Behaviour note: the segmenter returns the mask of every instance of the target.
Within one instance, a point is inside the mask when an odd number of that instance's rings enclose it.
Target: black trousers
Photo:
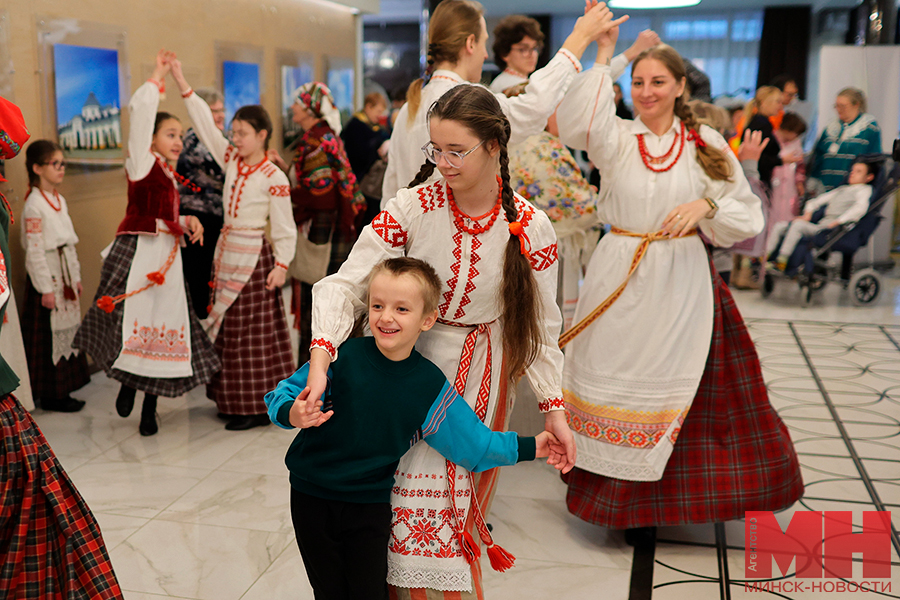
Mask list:
[[[388,547],[392,514],[390,503],[365,504],[326,500],[299,492],[291,487],[291,515],[298,545],[316,600],[388,600],[388,590],[386,581]]]
[[[217,241],[223,224],[223,217],[202,213],[183,210],[181,214],[197,216],[204,228],[204,245],[189,243],[181,249],[184,277],[188,285],[194,311],[199,319],[204,319],[208,314],[207,307],[210,302],[210,291],[209,284],[212,274],[212,269]]]

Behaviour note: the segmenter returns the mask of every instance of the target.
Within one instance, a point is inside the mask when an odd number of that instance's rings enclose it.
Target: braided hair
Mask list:
[[[409,124],[413,122],[420,106],[422,87],[430,80],[437,64],[444,62],[457,63],[461,51],[465,48],[468,37],[474,34],[477,40],[481,33],[481,19],[484,13],[483,5],[473,0],[443,0],[435,9],[429,21],[429,42],[427,52],[427,65],[424,76],[412,82],[407,90],[408,116]]]
[[[507,374],[511,382],[515,382],[536,358],[543,340],[542,315],[539,291],[529,259],[522,254],[519,238],[510,232],[504,255],[503,273],[500,285],[501,318],[503,325],[503,348]],[[501,185],[501,206],[507,221],[511,223],[519,220],[519,214],[510,182],[508,145],[511,129],[510,124],[494,95],[483,86],[463,84],[456,86],[447,92],[430,107],[427,120],[436,119],[454,121],[464,126],[478,138],[485,141],[496,140],[499,147],[499,170]],[[436,167],[426,160],[409,187],[419,185],[431,177]]]
[[[709,177],[714,180],[725,181],[729,180],[733,174],[732,163],[724,152],[707,144],[697,143],[696,154],[697,161]],[[666,44],[659,44],[639,54],[632,66],[633,71],[643,59],[655,59],[664,65],[677,82],[686,78],[686,72],[684,61],[678,52]],[[699,126],[686,97],[679,97],[675,99],[674,112],[682,121],[687,130],[698,132]]]

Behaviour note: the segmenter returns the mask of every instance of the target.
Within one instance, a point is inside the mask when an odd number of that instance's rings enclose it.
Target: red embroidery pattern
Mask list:
[[[535,209],[524,201],[518,198],[516,198],[515,204],[518,216],[518,220],[522,225],[523,227],[527,227],[535,213]]]
[[[559,397],[557,398],[552,398],[545,401],[539,402],[538,406],[541,413],[545,413],[549,412],[555,408],[565,408],[565,402],[563,398]]]
[[[623,428],[616,425],[608,424],[579,415],[569,406],[566,412],[567,422],[573,431],[599,441],[615,445],[628,446],[641,449],[652,448],[658,445],[665,435],[668,424],[649,424],[632,428]],[[674,442],[680,428],[676,428],[671,435],[670,439]]]
[[[310,345],[310,350],[314,348],[320,348],[326,350],[329,354],[332,360],[332,361],[336,360],[336,351],[332,343],[328,341],[323,338],[317,338],[313,339]]]
[[[224,157],[226,165],[234,158],[237,153],[236,147],[229,145],[225,152],[225,157]]]
[[[447,281],[448,291],[443,293],[444,301],[440,306],[439,310],[442,317],[446,317],[449,306],[457,286],[462,253],[461,248],[462,234],[458,229],[453,235],[453,239],[455,246],[452,253],[454,257],[454,262],[451,266],[451,270],[454,275]]]
[[[287,185],[276,185],[274,186],[270,186],[269,190],[269,194],[278,197],[290,197],[290,187]]]
[[[269,161],[265,161],[262,166],[261,171],[267,178],[271,178],[278,170],[278,169],[274,164]]]
[[[472,242],[470,263],[464,293],[460,301],[459,306],[453,317],[456,320],[462,319],[465,315],[464,307],[471,302],[469,294],[477,288],[473,282],[474,278],[480,274],[475,264],[480,261],[480,257],[476,251],[482,246],[482,242],[477,237],[473,237]]]
[[[38,234],[42,233],[42,219],[38,218],[29,218],[25,219],[26,227],[26,234]]]
[[[558,250],[557,243],[550,244],[551,245],[529,255],[529,260],[534,271],[542,271],[550,267],[558,258]]]
[[[454,511],[450,508],[434,509],[395,507],[393,513],[389,551],[403,556],[419,556],[429,558],[456,558],[462,554],[456,541]],[[435,489],[435,495],[440,493]]]
[[[430,212],[436,209],[443,208],[445,204],[444,188],[442,183],[438,181],[428,186],[420,188],[417,193],[424,213]]]
[[[139,357],[146,360],[170,362],[190,362],[190,351],[186,343],[184,326],[179,330],[167,328],[165,324],[158,326],[141,326],[135,319],[132,335],[123,344],[121,353]]]
[[[402,247],[406,245],[408,240],[408,234],[403,230],[401,225],[386,211],[382,211],[373,219],[372,224],[373,230],[386,242],[394,248]]]

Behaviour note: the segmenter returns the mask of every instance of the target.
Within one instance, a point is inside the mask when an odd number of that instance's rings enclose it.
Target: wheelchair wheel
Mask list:
[[[880,274],[873,269],[862,269],[852,275],[849,285],[851,300],[854,305],[861,306],[869,305],[875,302],[883,286]]]
[[[767,272],[764,272],[762,281],[760,287],[760,291],[763,298],[769,297],[774,289],[775,283],[775,277],[771,274]]]

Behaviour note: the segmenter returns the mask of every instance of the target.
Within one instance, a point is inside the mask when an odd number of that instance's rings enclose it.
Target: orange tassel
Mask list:
[[[209,281],[208,284],[209,288],[214,289],[216,284],[215,285],[215,281]]]
[[[147,274],[147,279],[154,283],[158,285],[163,285],[165,282],[165,276],[161,271],[152,272]]]
[[[487,548],[487,554],[492,568],[498,572],[503,572],[514,566],[515,561],[515,557],[498,545],[492,545]]]
[[[96,304],[99,308],[107,313],[112,313],[115,308],[115,304],[113,300],[110,296],[106,295],[98,299]]]
[[[465,531],[460,533],[458,537],[462,551],[468,563],[470,564],[476,561],[480,556],[480,550],[469,532]]]
[[[211,313],[213,309],[213,304],[209,304],[207,307],[207,313]]]

